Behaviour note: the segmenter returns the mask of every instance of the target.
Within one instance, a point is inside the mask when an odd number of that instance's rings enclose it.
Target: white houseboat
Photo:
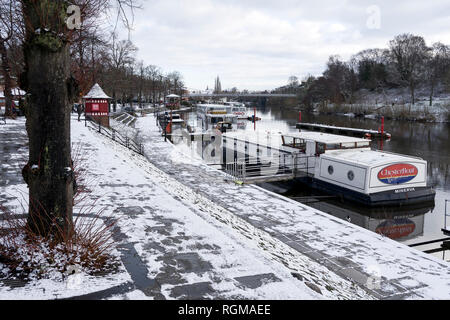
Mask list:
[[[370,150],[370,140],[317,132],[304,132],[285,134],[257,134],[240,139],[238,132],[225,133],[225,144],[227,148],[231,148],[235,159],[257,159],[256,162],[271,161],[277,162],[284,167],[292,168],[293,178],[308,183],[311,187],[323,190],[329,193],[339,194],[348,199],[371,206],[412,204],[421,202],[434,201],[435,191],[427,185],[427,162],[421,158],[380,151]]]
[[[245,104],[238,102],[225,102],[224,104],[227,106],[231,106],[231,113],[237,116],[239,120],[240,119],[247,119],[249,116],[247,110],[247,106],[246,108]]]
[[[216,104],[198,104],[197,107],[197,119],[201,120],[201,129],[206,130],[216,129],[220,123],[227,123],[228,130],[234,127],[236,128],[238,121],[237,122],[238,116],[232,113],[232,108],[231,106]]]
[[[231,114],[231,107],[230,105],[218,104],[197,104],[197,113],[202,114]]]

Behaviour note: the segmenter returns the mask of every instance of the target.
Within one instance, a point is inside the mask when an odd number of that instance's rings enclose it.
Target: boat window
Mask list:
[[[326,144],[322,143],[317,143],[316,152],[319,155],[324,153],[326,149]]]
[[[350,181],[354,180],[354,172],[350,170],[347,175],[347,176]]]
[[[286,137],[286,135],[283,139],[284,143],[283,145],[288,146],[294,148],[300,149],[304,151],[306,148],[306,142],[304,139],[291,137]]]
[[[334,169],[332,165],[331,165],[329,166],[328,167],[328,172],[331,176],[334,172]]]
[[[326,147],[327,150],[333,150],[342,148],[340,146],[340,144],[327,144]]]

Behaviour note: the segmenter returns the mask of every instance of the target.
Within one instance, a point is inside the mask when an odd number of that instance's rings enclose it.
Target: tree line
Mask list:
[[[119,40],[113,29],[101,31],[106,24],[102,19],[107,16],[123,23],[129,30],[134,11],[141,6],[137,0],[0,0],[0,45],[1,65],[7,105],[12,99],[10,89],[15,81],[26,93],[25,111],[29,153],[28,160],[22,170],[22,176],[28,187],[28,207],[27,226],[30,231],[39,237],[58,242],[68,239],[76,239],[73,221],[74,196],[79,192],[72,155],[71,130],[71,111],[73,103],[77,102],[95,82],[99,82],[107,93],[124,103],[138,97],[139,102],[169,91],[180,91],[183,85],[180,73],[163,74],[159,68],[145,65],[135,59],[136,47],[128,40]],[[81,22],[78,29],[68,23],[73,17],[73,10],[80,12]]]
[[[115,30],[99,28],[99,9],[108,5],[113,1],[103,0],[93,0],[91,1],[78,1],[83,11],[83,19],[80,28],[70,31],[69,54],[69,60],[70,72],[76,84],[79,98],[86,94],[95,83],[99,83],[108,95],[112,97],[112,110],[116,111],[117,103],[137,103],[141,108],[144,103],[157,103],[170,93],[174,93],[183,96],[185,88],[183,77],[179,71],[165,72],[159,67],[136,59],[138,48],[128,39],[119,39]],[[17,9],[22,7],[22,1],[0,0],[0,46],[1,68],[0,73],[5,87],[6,107],[11,106],[12,100],[11,90],[15,83],[21,84],[21,78],[25,70],[24,48],[26,28],[21,11]],[[123,5],[127,5],[127,1],[123,1]],[[11,111],[7,108],[7,113]]]
[[[450,46],[439,42],[427,46],[423,37],[411,34],[400,34],[388,43],[388,48],[382,49],[370,49],[364,50],[352,56],[348,61],[344,61],[337,55],[330,56],[323,74],[317,77],[308,75],[300,82],[296,76],[290,76],[288,85],[277,90],[283,92],[297,93],[301,103],[307,107],[312,108],[314,104],[326,101],[337,104],[353,104],[358,97],[357,92],[362,89],[382,93],[387,89],[396,88],[407,88],[409,93],[409,102],[414,105],[417,100],[416,92],[418,88],[427,88],[429,99],[429,105],[433,105],[433,97],[438,86],[450,87]]]

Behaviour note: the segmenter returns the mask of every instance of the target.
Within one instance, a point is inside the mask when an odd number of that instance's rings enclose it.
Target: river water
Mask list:
[[[435,205],[407,207],[403,208],[381,208],[373,210],[350,203],[327,198],[313,190],[307,190],[304,186],[290,183],[280,183],[261,185],[272,190],[340,218],[344,219],[369,230],[380,233],[408,245],[438,239],[445,237],[441,230],[444,224],[445,200],[450,198],[450,123],[420,123],[404,121],[395,121],[385,120],[385,131],[390,133],[393,137],[388,141],[372,141],[371,149],[378,149],[408,155],[421,157],[428,162],[428,182],[436,191]],[[247,121],[240,125],[238,131],[249,133],[255,131],[298,132],[295,126],[299,119],[299,112],[281,107],[262,107],[256,110],[256,115],[262,119],[256,122],[256,129],[254,123]],[[308,114],[303,112],[301,116],[302,122],[317,123],[345,127],[363,128],[377,130],[381,126],[380,120],[357,118],[340,115]],[[439,247],[441,243],[415,247],[423,251]],[[440,258],[448,259],[450,254],[441,252],[432,254]],[[196,113],[188,115],[191,124],[195,123]],[[447,206],[450,213],[450,201]]]

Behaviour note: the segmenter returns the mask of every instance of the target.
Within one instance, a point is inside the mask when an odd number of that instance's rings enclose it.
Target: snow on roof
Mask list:
[[[112,99],[110,97],[106,95],[102,88],[96,83],[91,89],[88,93],[88,94],[83,97],[83,98],[87,99],[86,98],[108,99]]]
[[[197,104],[197,106],[203,107],[214,108],[218,108],[223,109],[229,106],[221,104]]]
[[[206,117],[215,118],[237,118],[237,115],[231,114],[207,114]]]
[[[284,134],[287,137],[291,137],[298,138],[306,140],[312,140],[320,143],[329,144],[348,143],[363,142],[367,142],[371,141],[367,139],[345,136],[332,134],[317,132],[310,132],[302,131],[304,132]]]
[[[320,124],[312,123],[298,123],[301,125],[307,125],[320,128],[329,128],[343,130],[356,132],[360,132],[362,130],[357,128],[344,127],[340,127],[329,125]],[[374,130],[364,129],[364,132],[375,134],[379,133],[378,131]]]
[[[171,94],[167,96],[165,97],[167,98],[179,98],[180,96],[175,94]]]
[[[336,159],[348,161],[364,165],[368,165],[373,166],[382,165],[386,163],[409,162],[411,161],[416,162],[425,162],[422,158],[410,156],[381,151],[368,150],[367,148],[363,149],[354,149],[338,150],[326,151],[322,157],[330,157]]]

